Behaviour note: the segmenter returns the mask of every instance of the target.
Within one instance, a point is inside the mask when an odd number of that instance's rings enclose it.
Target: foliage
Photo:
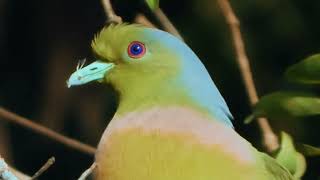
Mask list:
[[[253,112],[250,116],[245,119],[245,123],[249,123],[254,119],[258,117],[266,117],[270,119],[283,120],[303,120],[309,117],[320,117],[320,97],[306,90],[304,91],[279,91],[268,94],[262,97],[259,102],[255,104]],[[306,162],[304,156],[320,156],[320,148],[305,144],[301,144],[297,145],[298,153],[295,147],[292,139],[287,133],[281,132],[281,146],[277,155],[275,156],[276,160],[290,171],[296,179],[299,179],[304,173],[306,169]],[[294,83],[305,85],[320,85],[320,54],[315,54],[317,55],[310,56],[288,68],[285,74],[286,79]]]
[[[297,147],[297,148],[299,151],[300,152],[304,155],[307,156],[312,156],[310,157],[316,156],[320,156],[320,148],[316,147],[306,144],[299,144]]]
[[[279,91],[267,95],[262,97],[259,102],[255,105],[253,115],[251,117],[266,117],[271,119],[282,120],[301,119],[307,117],[316,116],[320,115],[320,98],[310,93],[306,92],[283,91]]]
[[[146,0],[146,2],[150,9],[154,10],[158,8],[159,6],[159,0]]]
[[[294,177],[296,179],[297,179],[301,178],[304,173],[306,169],[306,162],[304,156],[295,149],[292,138],[287,133],[283,132],[281,134],[281,146],[278,153],[275,158],[281,165],[287,168]]]
[[[245,121],[247,123],[257,117],[267,117],[267,118],[280,120],[281,119],[302,119],[306,117],[315,116],[320,116],[320,98],[307,91],[303,92],[289,91],[279,91],[263,96],[261,99],[255,106],[252,115],[248,117]],[[320,84],[320,54],[316,54],[307,58],[296,64],[289,67],[286,73],[286,77],[291,81],[304,84]]]
[[[320,84],[320,54],[318,54],[308,57],[300,62],[288,68],[285,75],[287,79],[293,82],[305,84]]]

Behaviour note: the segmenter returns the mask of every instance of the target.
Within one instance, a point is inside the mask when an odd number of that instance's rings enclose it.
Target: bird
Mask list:
[[[145,27],[137,24],[120,23],[122,24],[112,24],[103,28],[94,38],[91,45],[94,54],[97,59],[89,65],[79,67],[71,75],[67,82],[68,87],[83,85],[94,81],[106,84],[110,84],[119,95],[119,102],[116,112],[101,137],[95,156],[97,167],[95,174],[95,180],[234,180],[290,180],[294,178],[289,171],[270,156],[257,150],[252,144],[238,134],[232,125],[233,117],[225,101],[205,67],[198,57],[185,42],[168,33],[158,29]]]

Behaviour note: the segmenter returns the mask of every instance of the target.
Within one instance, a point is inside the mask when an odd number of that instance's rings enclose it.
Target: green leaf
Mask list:
[[[305,173],[306,167],[306,161],[304,157],[301,153],[297,152],[294,146],[292,138],[286,133],[285,132],[281,132],[281,142],[280,149],[278,153],[275,158],[277,162],[288,169],[295,179],[299,179]]]
[[[316,54],[307,58],[296,64],[295,64],[288,68],[285,74],[286,78],[290,81],[303,84],[320,84],[320,54]]]
[[[146,2],[150,9],[154,10],[158,8],[159,6],[159,0],[146,0]]]
[[[320,156],[320,148],[316,147],[306,144],[299,144],[297,147],[297,148],[303,155],[308,156]]]
[[[266,117],[272,119],[282,120],[295,119],[300,119],[308,117],[319,116],[320,114],[320,98],[316,96],[309,93],[297,92],[292,92],[280,91],[262,97],[258,103],[254,106],[253,115],[255,118],[260,117]]]
[[[252,114],[253,115],[249,115],[249,116],[245,118],[244,123],[247,124],[251,123],[255,118],[256,117]]]

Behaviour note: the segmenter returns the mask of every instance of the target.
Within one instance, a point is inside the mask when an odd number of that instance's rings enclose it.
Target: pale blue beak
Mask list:
[[[115,66],[113,63],[108,63],[100,61],[96,61],[84,67],[77,67],[77,69],[70,77],[67,81],[67,85],[69,89],[71,86],[75,86],[82,85],[88,83],[92,81],[102,81],[106,73],[110,70]],[[83,65],[84,64],[80,65],[83,66]]]

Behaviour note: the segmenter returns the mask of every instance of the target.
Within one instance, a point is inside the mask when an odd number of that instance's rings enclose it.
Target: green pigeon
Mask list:
[[[294,179],[288,170],[271,157],[258,151],[235,131],[232,124],[232,116],[226,103],[215,85],[206,69],[197,56],[185,43],[168,33],[160,30],[133,24],[119,24],[106,27],[93,39],[92,48],[98,60],[84,67],[80,68],[71,75],[67,83],[69,87],[96,81],[103,83],[110,83],[119,94],[119,103],[116,113],[106,129],[101,139],[95,156],[98,167],[96,171],[95,180],[234,180],[289,180]]]

